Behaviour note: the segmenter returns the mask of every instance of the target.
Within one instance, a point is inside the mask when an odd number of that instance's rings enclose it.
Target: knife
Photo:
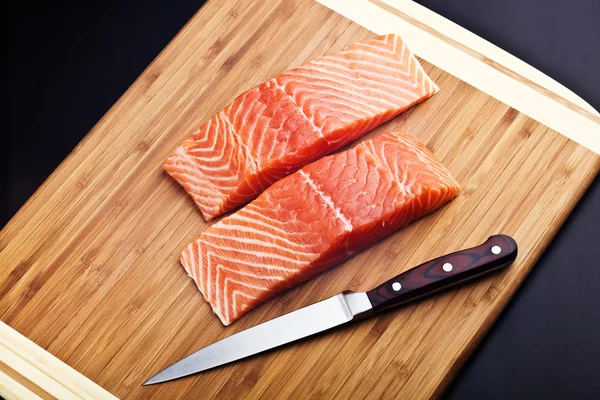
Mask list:
[[[514,261],[517,255],[517,244],[511,237],[504,235],[493,235],[484,243],[476,247],[452,253],[424,263],[401,274],[368,292],[356,292],[346,291],[327,299],[258,325],[228,337],[206,347],[178,361],[159,372],[142,385],[148,385],[160,383],[183,377],[216,367],[298,340],[373,314],[474,278],[509,265]]]

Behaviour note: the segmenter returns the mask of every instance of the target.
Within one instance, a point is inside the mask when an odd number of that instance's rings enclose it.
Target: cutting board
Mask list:
[[[0,320],[0,375],[9,378],[15,393],[22,389],[46,397],[68,393],[82,397],[111,397],[91,381],[118,397],[131,398],[378,398],[382,397],[423,398],[439,396],[500,313],[600,169],[598,146],[600,119],[585,103],[552,81],[472,35],[457,37],[465,33],[431,15],[431,26],[423,15],[401,7],[406,2],[358,1],[353,2],[300,0],[209,0],[0,233]],[[387,130],[405,129],[423,140],[462,184],[463,190],[458,199],[343,263],[269,301],[229,327],[222,326],[178,262],[181,249],[208,226],[185,191],[161,169],[163,161],[180,142],[239,93],[313,57],[338,50],[355,41],[375,36],[370,25],[402,34],[442,91],[367,135],[366,139]],[[234,333],[345,290],[367,290],[417,264],[451,251],[479,244],[496,232],[512,235],[519,244],[519,257],[512,267],[501,273],[364,321],[274,351],[189,378],[143,388],[140,384],[155,372],[195,350]]]

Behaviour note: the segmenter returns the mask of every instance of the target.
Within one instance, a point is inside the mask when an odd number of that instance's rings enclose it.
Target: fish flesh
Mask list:
[[[435,156],[415,136],[402,132],[388,132],[348,150],[316,161],[275,183],[251,203],[209,227],[181,253],[181,262],[186,270],[224,325],[228,325],[253,308],[283,291],[344,260],[412,221],[436,209],[458,195],[459,184]]]
[[[458,195],[460,186],[440,161],[415,136],[402,132],[388,132],[335,155],[327,156],[306,166],[275,183],[249,204],[212,225],[183,250],[181,257],[182,264],[224,325],[228,325],[253,308],[283,291],[344,260],[412,221],[433,211]]]
[[[317,58],[299,67],[286,72],[243,93],[223,110],[212,117],[174,151],[164,163],[164,169],[183,186],[193,199],[207,221],[250,201],[270,185],[299,168],[341,147],[435,93],[439,90],[399,36],[391,34],[354,44],[340,52]]]

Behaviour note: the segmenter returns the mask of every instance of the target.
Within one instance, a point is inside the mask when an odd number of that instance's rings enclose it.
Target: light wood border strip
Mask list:
[[[391,0],[315,0],[323,5],[368,29],[378,34],[399,33],[410,47],[413,53],[431,63],[513,108],[525,114],[600,155],[600,118],[589,110],[590,106],[581,107],[583,100],[579,99],[576,103],[567,104],[575,95],[569,95],[569,100],[563,99],[551,91],[539,90],[546,86],[551,79],[540,72],[531,74],[532,66],[524,71],[528,78],[523,78],[522,63],[514,63],[514,57],[506,58],[506,52],[498,52],[495,47],[472,33],[440,22],[444,19],[432,12],[415,12],[416,7],[404,7],[401,11],[394,8]],[[482,57],[486,54],[493,54],[493,62],[487,63]],[[566,91],[556,83],[550,86],[562,94]],[[405,5],[413,2],[399,1],[393,5]],[[546,77],[540,81],[539,76]],[[473,47],[479,50],[474,52]]]
[[[4,323],[0,320],[0,361],[8,366],[17,373],[53,396],[62,399],[117,399],[113,395],[48,352]]]
[[[411,0],[369,0],[369,1],[389,10],[393,10],[411,23],[431,33],[445,35],[442,39],[451,41],[454,46],[475,56],[483,62],[528,85],[533,86],[544,94],[549,95],[555,94],[559,96],[558,100],[569,107],[573,107],[577,111],[583,112],[585,116],[599,118],[595,121],[600,123],[600,113],[584,100],[567,88],[520,59],[476,35],[464,28]]]
[[[8,400],[19,399],[42,399],[42,398],[18,382],[8,375],[1,371],[0,372],[0,396]]]
[[[42,399],[55,400],[56,398],[49,393],[44,390],[34,383],[30,381],[17,372],[9,366],[2,362],[0,362],[0,372],[8,377],[19,385],[22,386],[29,391],[42,398]],[[0,387],[0,396],[4,395],[2,387]],[[12,385],[12,383],[6,383],[8,384]]]

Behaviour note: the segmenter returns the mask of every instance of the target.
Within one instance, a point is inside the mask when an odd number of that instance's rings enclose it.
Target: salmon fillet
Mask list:
[[[386,35],[364,42],[356,43],[340,52],[318,58],[255,87],[240,95],[228,106],[210,119],[180,145],[164,163],[164,169],[184,187],[194,200],[207,221],[250,201],[273,183],[306,164],[339,148],[437,92],[438,88],[426,73],[398,35]]]
[[[259,304],[353,255],[412,221],[436,209],[458,195],[459,185],[449,172],[423,144],[409,133],[387,133],[362,143],[346,151],[320,159],[275,183],[251,203],[208,228],[182,252],[181,262],[224,325],[228,325]]]

